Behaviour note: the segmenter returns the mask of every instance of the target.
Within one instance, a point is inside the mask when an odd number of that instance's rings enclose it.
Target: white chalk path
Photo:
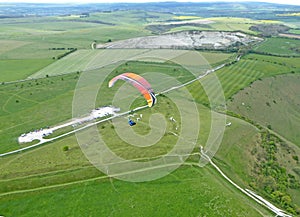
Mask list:
[[[43,138],[50,135],[56,130],[70,126],[74,127],[93,120],[99,118],[104,117],[110,115],[115,115],[120,109],[110,106],[105,106],[107,107],[103,107],[92,110],[92,112],[87,116],[82,118],[78,118],[68,122],[51,128],[41,129],[30,132],[26,134],[25,133],[21,135],[18,139],[19,143],[27,143],[36,140],[42,141],[46,139]]]
[[[40,138],[40,142],[36,144],[19,149],[13,151],[0,154],[0,157],[2,157],[17,153],[31,149],[41,145],[67,136],[73,134],[77,132],[85,129],[103,122],[105,122],[114,118],[120,117],[128,114],[131,112],[137,111],[148,107],[148,105],[144,105],[146,106],[139,107],[129,111],[121,113],[114,113],[114,115],[110,117],[94,122],[93,122],[82,127],[71,131],[66,133],[50,139]],[[81,119],[77,119],[77,121],[73,122],[74,121],[55,127],[55,129],[57,129],[62,128],[62,126],[66,127],[78,122],[78,120],[83,120]],[[83,119],[87,119],[91,117],[89,116],[85,118]]]
[[[258,203],[264,206],[277,215],[275,216],[286,217],[292,217],[292,215],[288,214],[284,211],[278,208],[260,196],[256,194],[252,191],[248,189],[244,189],[239,186],[234,182],[227,176],[226,176],[220,168],[212,161],[208,155],[206,155],[204,151],[202,145],[200,148],[200,152],[203,157],[207,160],[208,160],[211,165],[230,183],[239,190],[246,195],[254,200]]]
[[[178,89],[194,82],[201,79],[206,76],[213,72],[214,72],[224,67],[227,64],[223,64],[221,65],[216,67],[212,69],[208,70],[203,74],[194,79],[192,79],[192,80],[185,83],[181,85],[175,86],[161,92],[161,94],[163,94],[171,91],[174,90]],[[238,60],[241,57],[237,57]]]

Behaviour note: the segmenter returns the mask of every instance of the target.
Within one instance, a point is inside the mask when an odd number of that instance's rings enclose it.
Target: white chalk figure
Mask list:
[[[227,126],[231,126],[232,123],[230,122],[225,125]]]
[[[144,117],[143,116],[143,114],[140,114],[140,118]]]
[[[140,118],[139,117],[135,120],[140,121]]]

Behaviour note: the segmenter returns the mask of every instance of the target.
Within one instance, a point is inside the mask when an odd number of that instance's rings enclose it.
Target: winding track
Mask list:
[[[248,189],[244,189],[239,186],[234,182],[227,176],[226,176],[220,168],[212,161],[208,155],[206,155],[204,151],[202,145],[200,148],[200,152],[201,154],[220,174],[222,176],[231,184],[247,196],[251,198],[258,203],[267,208],[275,214],[277,215],[275,216],[286,217],[292,217],[292,215],[285,213],[286,212],[278,208],[260,196],[256,194],[252,191]]]

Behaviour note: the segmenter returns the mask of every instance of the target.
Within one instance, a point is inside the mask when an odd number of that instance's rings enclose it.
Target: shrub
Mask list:
[[[64,146],[63,149],[63,151],[68,151],[69,150],[69,146]]]
[[[293,158],[293,159],[298,162],[299,160],[298,156],[296,155],[295,155],[291,157]]]
[[[268,129],[272,130],[272,127],[269,123],[267,126]]]

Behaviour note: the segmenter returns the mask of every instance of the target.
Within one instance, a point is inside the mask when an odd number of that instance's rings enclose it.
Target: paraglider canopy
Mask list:
[[[116,81],[120,79],[128,82],[138,89],[143,95],[144,97],[147,101],[149,107],[152,107],[156,102],[156,98],[152,88],[148,81],[141,76],[134,73],[128,72],[119,75],[113,78],[109,81],[109,87],[112,87]]]

